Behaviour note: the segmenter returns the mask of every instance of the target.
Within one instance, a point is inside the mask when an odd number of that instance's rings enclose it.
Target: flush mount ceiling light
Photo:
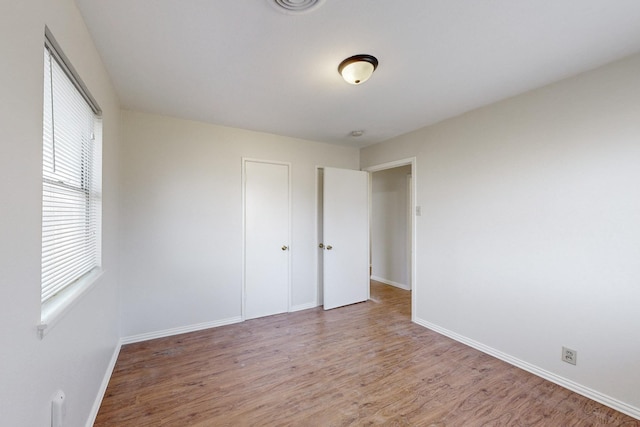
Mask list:
[[[284,13],[291,14],[299,14],[308,12],[320,6],[324,0],[270,0],[268,1],[280,11]]]
[[[350,84],[357,85],[362,83],[368,80],[378,65],[378,60],[373,56],[365,54],[360,54],[347,58],[341,62],[338,68],[339,73],[340,73],[345,81]]]

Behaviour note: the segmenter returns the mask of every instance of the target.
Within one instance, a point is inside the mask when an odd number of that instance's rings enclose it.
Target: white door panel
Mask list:
[[[244,318],[248,319],[271,315],[288,311],[289,295],[289,165],[251,161],[245,161],[245,289]]]
[[[323,242],[324,246],[323,261],[323,297],[325,310],[364,301],[369,298],[369,236],[368,213],[368,174],[362,171],[330,168],[324,168],[323,202]]]

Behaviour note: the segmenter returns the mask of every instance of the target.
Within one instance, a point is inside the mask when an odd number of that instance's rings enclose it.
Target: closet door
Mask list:
[[[244,235],[245,239],[244,268],[244,318],[249,319],[281,313],[289,311],[289,297],[290,293],[289,278],[290,253],[289,249],[290,219],[290,164],[252,160],[244,160]]]

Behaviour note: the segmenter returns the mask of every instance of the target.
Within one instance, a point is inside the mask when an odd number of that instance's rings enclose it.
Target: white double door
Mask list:
[[[251,319],[290,311],[290,228],[291,185],[289,164],[245,159],[243,163],[244,181],[244,239],[245,254],[244,265],[244,319]],[[322,224],[324,249],[321,258],[323,269],[323,303],[325,310],[367,300],[369,295],[369,236],[368,213],[368,173],[360,171],[331,168],[324,168]]]

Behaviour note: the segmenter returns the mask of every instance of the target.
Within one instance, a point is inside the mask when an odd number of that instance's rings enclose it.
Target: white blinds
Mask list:
[[[100,121],[78,88],[82,87],[68,71],[51,46],[47,44],[45,48],[44,71],[43,162],[42,249],[42,282],[41,301],[44,302],[100,265],[101,197],[101,132]]]

